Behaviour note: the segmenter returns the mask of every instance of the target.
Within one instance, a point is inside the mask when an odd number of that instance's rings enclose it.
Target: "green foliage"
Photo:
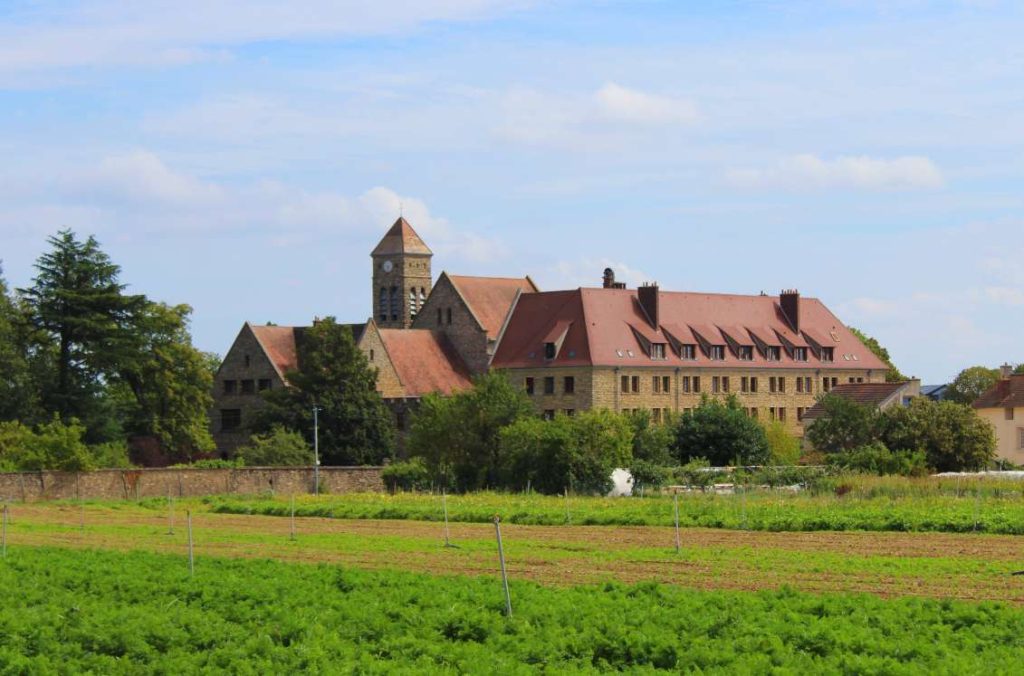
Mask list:
[[[253,467],[288,466],[311,466],[315,460],[313,448],[309,445],[301,434],[278,426],[273,426],[266,432],[251,436],[249,442],[235,451],[235,456],[244,466]]]
[[[426,490],[431,487],[431,480],[430,473],[422,458],[414,458],[405,462],[396,462],[384,468],[381,473],[385,485],[391,493],[400,490],[409,491]]]
[[[0,567],[0,585],[16,590],[0,608],[0,626],[5,627],[0,659],[10,673],[371,673],[375,674],[472,673],[506,674],[635,672],[640,673],[1014,673],[1019,666],[1024,620],[1012,605],[904,598],[885,599],[863,594],[807,594],[785,588],[767,592],[705,591],[653,583],[546,587],[526,581],[512,581],[513,619],[503,617],[503,602],[490,578],[435,577],[398,571],[369,572],[335,566],[200,557],[192,580],[184,557],[164,554],[42,548],[8,552],[8,563]]]
[[[299,368],[286,374],[290,387],[272,390],[264,394],[267,406],[258,414],[253,431],[268,432],[276,425],[300,432],[310,445],[313,441],[312,407],[319,406],[320,454],[323,463],[333,465],[375,465],[394,455],[394,435],[392,417],[376,389],[376,372],[356,345],[350,328],[336,323],[333,317],[329,317],[304,331],[299,347]]]
[[[850,331],[877,357],[888,366],[888,370],[886,374],[886,382],[902,382],[908,380],[892,362],[888,350],[880,345],[876,339],[868,336],[859,330],[853,327],[849,327]]]
[[[776,466],[789,466],[796,465],[801,457],[801,440],[789,433],[784,423],[776,419],[763,423],[769,450],[769,464]]]
[[[965,369],[960,372],[946,390],[945,395],[946,400],[969,406],[1000,379],[1000,370],[996,368],[989,368],[982,366],[974,366]]]
[[[674,428],[677,423],[677,417],[672,414],[665,420],[660,423],[653,421],[652,412],[648,409],[640,409],[636,411],[625,415],[632,429],[632,455],[635,461],[647,462],[657,466],[667,466],[673,463],[672,448],[674,436]]]
[[[723,401],[704,396],[699,406],[690,415],[681,417],[675,428],[674,451],[679,461],[684,464],[695,458],[705,458],[714,466],[724,466],[736,463],[746,465],[765,464],[769,459],[769,448],[764,429],[743,410],[734,394]]]
[[[27,333],[23,313],[10,295],[0,267],[0,421],[11,420],[36,421],[41,415],[38,387],[32,377],[29,354]]]
[[[422,458],[432,475],[443,484],[449,484],[462,491],[507,485],[511,482],[508,459],[503,453],[500,436],[502,429],[522,419],[533,417],[532,403],[520,388],[514,386],[505,374],[494,372],[476,377],[472,388],[449,397],[430,395],[424,396],[412,418],[406,446],[411,456]]]
[[[871,444],[829,455],[827,461],[830,466],[843,470],[881,475],[922,476],[928,474],[924,451],[891,451],[882,443],[877,441]]]
[[[805,429],[806,437],[817,451],[827,455],[847,451],[872,444],[879,437],[879,415],[876,409],[834,394],[826,394],[818,400],[823,410],[821,416],[811,422]]]
[[[691,487],[705,489],[721,481],[729,480],[730,474],[722,470],[713,470],[708,460],[702,457],[694,457],[675,470],[675,476],[679,483]]]
[[[583,492],[607,493],[612,487],[611,474],[615,468],[628,466],[631,458],[632,430],[628,420],[605,409],[594,409],[572,416],[557,415],[554,420],[546,421],[535,418],[524,418],[501,430],[501,447],[510,464],[510,471],[506,473],[510,487],[523,487],[528,481],[539,493],[556,494],[568,490]]]
[[[133,467],[129,457],[128,444],[122,440],[118,440],[94,445],[89,447],[89,451],[92,456],[94,466],[99,469],[125,469]]]
[[[175,469],[235,469],[245,467],[245,463],[242,458],[236,458],[232,460],[228,460],[220,458],[210,458],[193,461],[188,463],[179,463],[171,465],[170,468]]]
[[[634,457],[631,461],[628,468],[631,476],[631,482],[633,495],[637,495],[649,490],[656,490],[666,485],[672,477],[671,468],[638,459]]]
[[[913,399],[907,407],[894,406],[886,410],[882,416],[881,441],[890,449],[924,452],[928,466],[940,472],[984,469],[995,456],[996,446],[995,434],[990,424],[979,416],[975,410],[970,407],[947,401],[937,402],[921,397]]]
[[[0,423],[0,466],[15,471],[59,470],[64,471],[81,471],[97,468],[97,462],[82,439],[85,429],[74,418],[68,426],[55,417],[52,421],[44,424],[33,430],[16,421]]]

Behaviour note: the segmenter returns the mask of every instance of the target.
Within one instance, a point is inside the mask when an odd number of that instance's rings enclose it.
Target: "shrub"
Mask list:
[[[0,464],[17,471],[59,470],[64,471],[81,471],[95,469],[98,464],[82,439],[85,429],[75,418],[66,426],[55,416],[52,421],[33,430],[16,421],[0,423]]]
[[[666,466],[673,463],[672,448],[674,427],[677,419],[673,416],[661,423],[654,421],[652,413],[649,409],[639,409],[635,412],[625,415],[632,429],[632,455],[635,461],[644,461],[657,466]]]
[[[681,418],[675,428],[674,441],[674,451],[680,462],[684,464],[695,458],[705,458],[714,466],[724,466],[734,463],[747,465],[752,464],[765,464],[769,458],[768,442],[764,429],[741,408],[735,396],[730,396],[724,403],[705,396],[692,414]]]
[[[129,468],[133,466],[129,458],[128,446],[126,442],[122,441],[115,441],[91,446],[88,450],[93,457],[95,466],[102,469],[112,469],[116,468],[120,469]]]
[[[634,495],[640,490],[649,489],[658,489],[668,483],[671,473],[670,469],[647,461],[634,458],[630,464],[629,471],[631,475],[632,487]]]
[[[996,444],[994,431],[989,423],[980,417],[973,408],[947,401],[936,402],[923,397],[919,397],[912,400],[908,406],[888,408],[882,415],[880,440],[889,448],[910,451],[922,450],[925,454],[927,465],[939,472],[983,469],[995,456]]]
[[[706,488],[729,478],[729,473],[722,470],[713,470],[706,459],[698,457],[691,460],[675,470],[674,474],[677,481],[682,484],[693,487]]]
[[[853,449],[873,443],[878,438],[879,428],[879,417],[876,409],[834,394],[826,394],[818,400],[823,410],[822,415],[810,423],[805,432],[806,436],[816,451],[827,455]]]
[[[763,424],[768,445],[769,453],[768,464],[776,466],[792,466],[797,464],[801,457],[801,443],[799,439],[787,431],[785,424],[777,420],[771,420]]]
[[[418,490],[425,490],[431,487],[430,474],[422,458],[413,458],[409,461],[393,463],[382,470],[382,478],[389,491],[393,493],[397,490],[411,491]]]
[[[217,458],[197,460],[190,463],[182,463],[171,465],[172,469],[234,469],[243,467],[246,465],[240,457],[233,460],[229,460]]]
[[[252,436],[248,444],[237,449],[235,453],[236,459],[241,460],[244,465],[252,467],[267,466],[305,466],[314,464],[314,454],[312,449],[301,435],[296,432],[286,429],[280,426],[274,426],[268,432]]]
[[[923,476],[928,473],[924,451],[892,451],[879,441],[850,450],[833,454],[828,457],[828,466],[844,470],[882,475]]]

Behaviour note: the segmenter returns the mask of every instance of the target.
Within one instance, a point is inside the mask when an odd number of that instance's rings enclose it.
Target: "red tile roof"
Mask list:
[[[250,329],[279,374],[283,378],[287,372],[298,367],[298,346],[301,341],[302,333],[309,327],[295,326],[257,325],[248,324]],[[358,343],[366,324],[341,324],[352,329],[354,340]]]
[[[494,368],[523,368],[544,365],[542,340],[559,321],[571,321],[572,325],[557,358],[551,366],[583,365],[633,367],[649,364],[630,325],[651,327],[638,302],[636,289],[598,289],[582,288],[577,290],[527,294],[520,297],[491,363]],[[690,345],[693,332],[706,332],[711,344],[725,344],[717,325],[770,331],[800,346],[801,338],[793,332],[781,311],[778,297],[690,293],[660,291],[659,298],[662,329],[648,329],[652,334],[664,336],[666,332]],[[886,370],[887,366],[876,357],[816,298],[801,298],[800,325],[827,336],[833,331],[839,340],[829,339],[827,345],[834,348],[834,362],[820,362],[811,352],[807,362],[794,362],[784,350],[781,361],[767,362],[756,350],[754,362],[739,362],[729,351],[725,361],[712,361],[698,348],[696,361],[683,361],[671,351],[668,362],[704,368],[770,368],[861,369]]]
[[[539,290],[530,278],[506,278],[447,275],[449,279],[487,334],[489,338],[496,339],[503,325],[517,293],[530,294]]]
[[[395,369],[408,397],[420,397],[433,391],[446,395],[471,387],[472,383],[469,370],[448,339],[444,334],[420,329],[378,329],[391,363]]]
[[[861,405],[878,408],[910,384],[911,380],[906,382],[864,383],[850,383],[837,385],[828,393],[851,400]],[[819,402],[804,412],[804,421],[819,418],[825,411]]]
[[[432,252],[404,218],[400,217],[391,227],[371,254],[370,256],[407,253],[414,254],[432,255]]]
[[[1007,379],[1002,379],[984,393],[971,405],[975,408],[1009,408],[1024,407],[1024,374],[1016,374]]]

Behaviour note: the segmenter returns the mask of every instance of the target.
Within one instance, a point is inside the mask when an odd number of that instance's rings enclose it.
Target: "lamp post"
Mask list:
[[[319,465],[320,465],[318,449],[318,415],[319,407],[314,405],[313,407],[314,425],[314,441],[315,463],[314,467],[315,483],[314,491],[315,495],[319,495]]]

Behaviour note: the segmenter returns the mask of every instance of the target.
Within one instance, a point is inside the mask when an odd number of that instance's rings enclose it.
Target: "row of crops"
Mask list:
[[[1016,670],[1024,643],[1024,615],[1009,605],[911,599],[886,600],[864,595],[811,595],[785,590],[768,593],[704,592],[654,584],[548,588],[521,581],[512,586],[514,616],[506,618],[503,598],[494,579],[435,577],[399,572],[364,572],[325,565],[286,564],[264,560],[205,559],[192,580],[181,557],[163,554],[25,548],[10,552],[0,563],[0,584],[10,592],[0,606],[0,673],[190,673],[203,670],[239,673],[524,673],[537,671],[648,670],[700,670],[706,673],[764,673],[778,668],[789,673],[1008,673]]]

